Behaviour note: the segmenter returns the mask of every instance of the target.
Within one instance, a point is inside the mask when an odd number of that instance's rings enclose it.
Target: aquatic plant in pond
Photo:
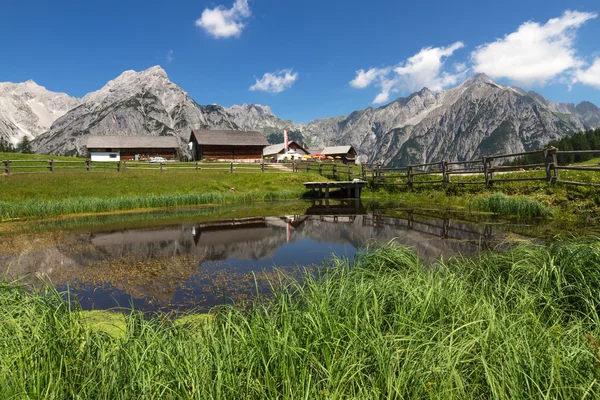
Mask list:
[[[595,266],[600,265],[600,239],[593,238],[583,241],[562,241],[548,247],[525,244],[500,254],[488,253],[472,258],[438,260],[433,268],[423,264],[412,251],[393,244],[362,255],[352,265],[338,260],[322,278],[310,277],[303,283],[292,283],[279,290],[273,300],[260,303],[246,310],[232,307],[219,308],[206,323],[179,324],[160,314],[148,320],[135,312],[125,317],[124,332],[113,335],[98,330],[51,291],[32,295],[15,286],[0,284],[0,339],[2,356],[0,362],[1,398],[43,397],[112,398],[437,398],[449,399],[594,398],[600,393],[599,329],[600,279]]]
[[[546,217],[552,215],[552,209],[537,200],[533,199],[518,197],[509,197],[501,193],[497,193],[490,196],[476,198],[471,202],[473,209],[480,211],[484,211],[506,216],[513,216],[534,218],[541,217]]]

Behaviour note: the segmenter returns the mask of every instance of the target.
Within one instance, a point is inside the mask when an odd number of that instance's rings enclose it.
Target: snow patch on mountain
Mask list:
[[[80,100],[63,93],[54,93],[30,80],[22,83],[0,82],[0,137],[15,145],[19,143],[25,136],[33,139],[49,129],[53,122],[78,104]]]

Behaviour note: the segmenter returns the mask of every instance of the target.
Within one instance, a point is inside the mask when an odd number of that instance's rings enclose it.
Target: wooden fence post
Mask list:
[[[544,160],[546,175],[546,180],[547,182],[551,182],[552,178],[551,173],[551,160],[549,154],[549,149],[545,148],[543,151],[544,156]]]
[[[86,172],[90,172],[91,168],[91,161],[90,159],[86,159]]]
[[[352,179],[351,167],[352,166],[348,165],[348,181],[351,181]]]
[[[163,164],[161,161],[160,166],[160,171],[163,171]]]
[[[264,159],[262,159],[261,162],[261,172],[264,173],[265,171]]]
[[[10,167],[10,160],[5,160],[4,162],[5,168],[5,172],[8,176],[9,175],[11,174]]]
[[[486,187],[489,187],[490,183],[488,172],[488,164],[487,159],[486,157],[482,157],[483,168],[485,183]]]
[[[123,171],[125,171],[127,167],[127,163],[125,160],[123,163]]]
[[[408,187],[412,187],[413,185],[413,181],[414,177],[413,172],[413,166],[409,166],[411,165],[407,166],[407,183]]]
[[[337,167],[336,164],[332,164],[332,169],[333,179],[336,180],[337,180],[336,175],[337,171]]]
[[[318,171],[319,175],[322,175],[322,162],[320,162],[319,165]]]
[[[233,163],[234,162],[230,162],[230,173],[233,173],[234,168]]]
[[[443,183],[445,186],[448,182],[447,171],[447,164],[448,162],[444,160],[443,162],[442,160],[442,167]]]
[[[306,173],[308,173],[310,168],[310,161],[307,160],[306,163]]]
[[[195,164],[195,169],[198,170],[199,168],[199,164],[197,161]]]
[[[361,176],[363,181],[366,181],[366,174],[365,165],[363,164],[361,164]]]
[[[54,172],[54,160],[52,159],[50,160],[49,161],[49,166],[50,172]]]
[[[552,166],[551,166],[554,171],[554,175],[552,179],[554,182],[558,181],[559,177],[559,170],[556,168],[560,165],[558,164],[557,151],[558,149],[554,148],[549,149],[552,159]]]
[[[117,172],[120,172],[121,168],[121,163],[119,160],[117,163]]]
[[[295,173],[296,171],[296,161],[294,160],[292,160],[292,172]]]

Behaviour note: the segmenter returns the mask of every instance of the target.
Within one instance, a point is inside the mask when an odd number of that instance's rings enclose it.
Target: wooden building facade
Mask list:
[[[343,163],[352,166],[354,166],[356,162],[356,157],[357,153],[351,144],[350,146],[335,146],[325,147],[321,152],[324,156],[331,157],[335,159],[341,159]]]
[[[162,157],[168,160],[178,159],[180,147],[180,142],[178,138],[174,136],[109,136],[91,135],[87,137],[86,147],[92,161],[115,161],[138,160],[146,160],[155,157]]]
[[[189,142],[193,160],[246,161],[262,160],[263,149],[270,144],[260,132],[255,131],[213,130],[192,130]]]

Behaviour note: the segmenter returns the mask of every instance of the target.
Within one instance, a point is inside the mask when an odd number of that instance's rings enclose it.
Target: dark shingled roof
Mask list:
[[[198,145],[225,145],[248,146],[268,146],[269,144],[267,140],[260,132],[254,131],[219,130],[191,130],[190,143],[195,136]]]
[[[167,148],[171,149],[180,147],[180,143],[178,138],[174,136],[113,136],[91,135],[87,137],[86,147],[91,149],[100,148]]]

